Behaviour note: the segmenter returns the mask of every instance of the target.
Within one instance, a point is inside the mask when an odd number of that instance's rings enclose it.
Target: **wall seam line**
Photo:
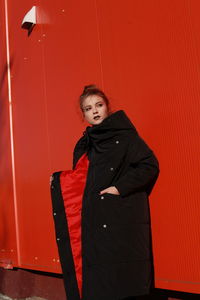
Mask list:
[[[100,36],[99,21],[97,8],[97,4],[96,0],[94,0],[95,4],[96,18],[97,33],[98,39],[99,56],[99,57],[101,72],[101,76],[102,88],[104,91],[104,86],[103,71],[102,58],[101,45]]]
[[[5,0],[5,20],[6,40],[6,48],[7,66],[7,70],[8,88],[8,92],[9,112],[10,134],[11,153],[12,171],[13,192],[14,204],[15,225],[16,238],[17,256],[18,263],[19,267],[21,264],[20,245],[19,236],[20,236],[19,232],[18,211],[17,201],[16,182],[16,175],[15,162],[14,147],[14,143],[13,122],[13,116],[12,103],[11,82],[10,60],[10,44],[9,40],[8,9],[8,0]]]

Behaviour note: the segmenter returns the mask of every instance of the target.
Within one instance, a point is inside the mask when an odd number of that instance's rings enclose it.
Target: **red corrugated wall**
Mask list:
[[[43,271],[60,272],[60,267],[54,235],[49,188],[49,177],[52,172],[71,168],[72,153],[73,147],[86,125],[82,120],[79,112],[77,99],[84,85],[94,83],[102,87],[111,99],[113,109],[124,109],[130,117],[143,137],[159,157],[161,171],[159,179],[151,197],[151,207],[156,287],[196,293],[200,293],[200,225],[199,182],[200,176],[199,141],[200,41],[200,25],[199,16],[200,4],[198,0],[167,0],[163,1],[135,0],[116,1],[110,0],[59,0],[55,1],[39,0],[0,0],[0,104],[0,129],[1,133],[0,152],[0,263],[8,266],[9,262],[18,267]],[[34,4],[37,9],[37,23],[29,37],[21,27],[22,18]],[[8,66],[9,61],[11,65],[10,72]]]

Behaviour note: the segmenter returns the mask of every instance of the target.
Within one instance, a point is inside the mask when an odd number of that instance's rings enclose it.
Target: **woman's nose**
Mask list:
[[[93,114],[96,114],[98,112],[96,107],[94,108],[93,109]]]

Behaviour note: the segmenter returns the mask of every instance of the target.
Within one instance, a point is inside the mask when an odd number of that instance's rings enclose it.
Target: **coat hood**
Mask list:
[[[131,131],[137,135],[137,132],[134,126],[123,110],[120,110],[113,113],[103,120],[100,124],[92,126],[88,126],[83,134],[85,135],[86,142],[89,147],[93,146],[98,150],[100,144],[105,141],[125,133]]]

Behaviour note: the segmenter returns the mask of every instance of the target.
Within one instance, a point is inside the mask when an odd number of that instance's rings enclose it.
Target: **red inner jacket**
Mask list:
[[[76,169],[72,170],[63,171],[60,176],[61,189],[64,202],[65,211],[68,225],[70,240],[75,267],[75,269],[78,285],[80,296],[82,296],[82,266],[81,231],[81,218],[82,202],[82,198],[86,182],[87,174],[89,163],[88,159],[85,153],[79,160],[76,165]]]

